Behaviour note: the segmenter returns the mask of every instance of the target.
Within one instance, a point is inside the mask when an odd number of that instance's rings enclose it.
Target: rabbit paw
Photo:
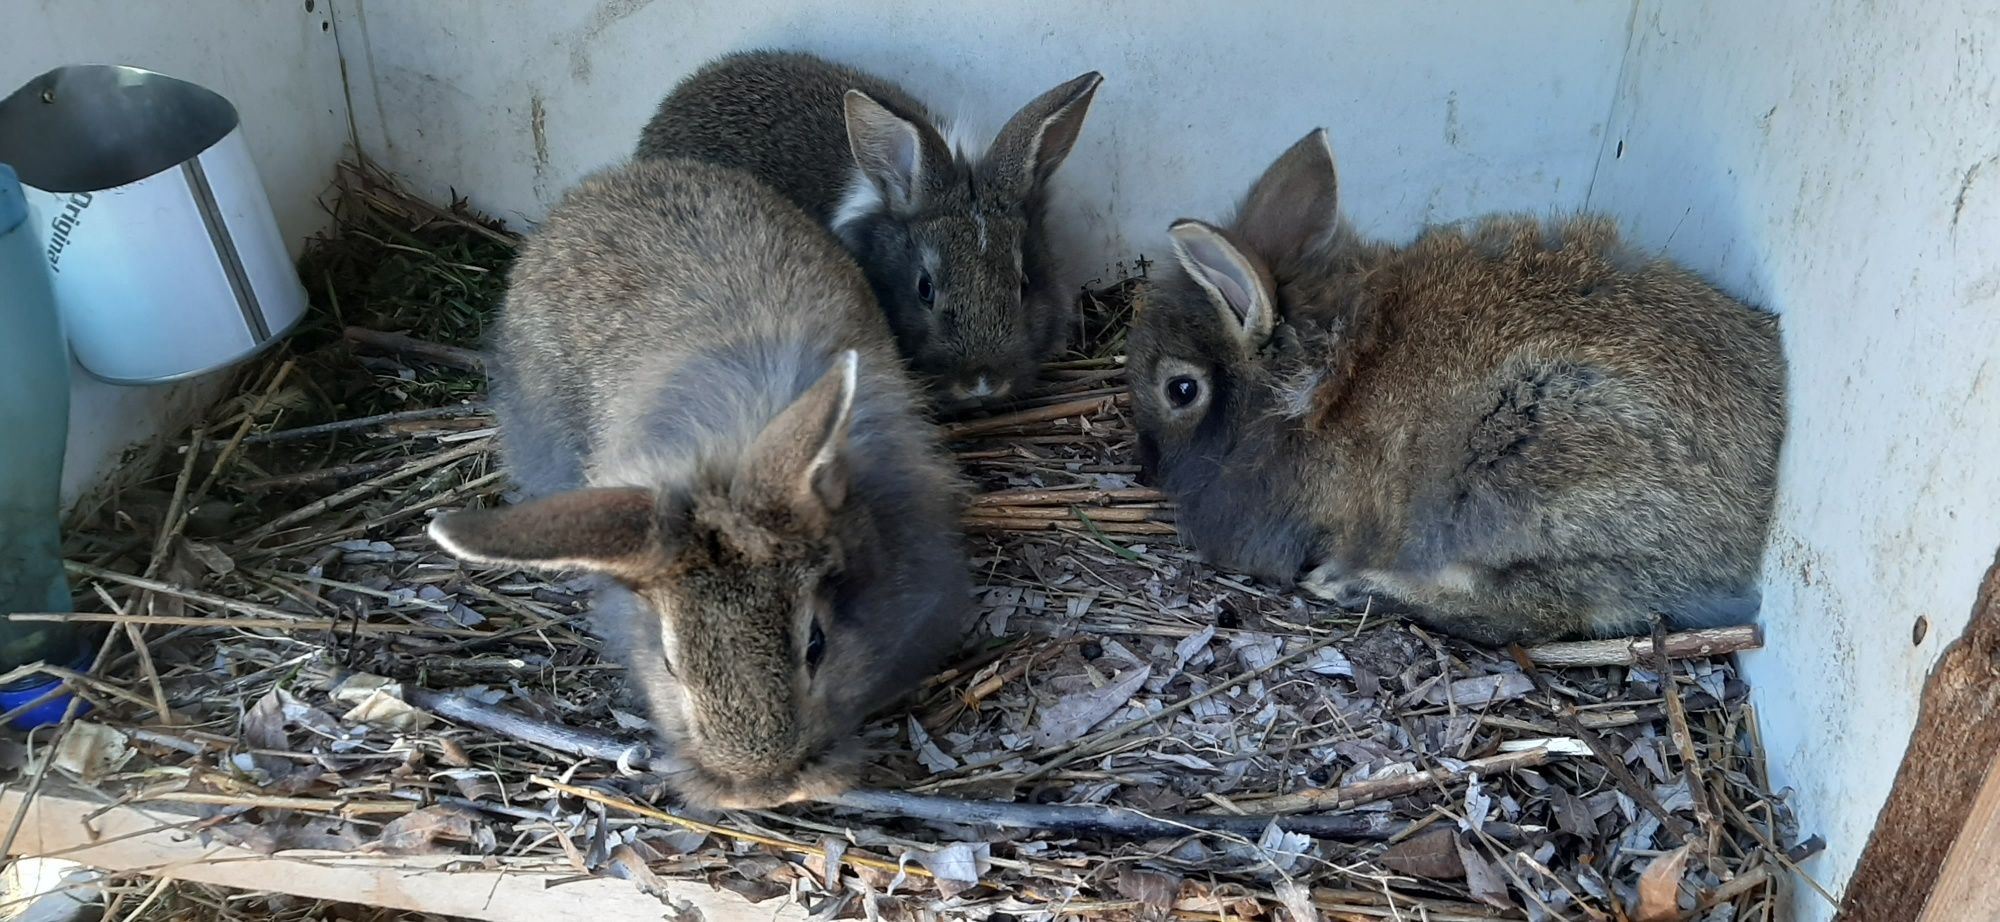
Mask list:
[[[1302,576],[1297,585],[1309,594],[1350,611],[1363,611],[1383,607],[1383,603],[1393,603],[1393,597],[1378,584],[1366,576],[1348,573],[1333,563],[1327,563],[1313,569]]]

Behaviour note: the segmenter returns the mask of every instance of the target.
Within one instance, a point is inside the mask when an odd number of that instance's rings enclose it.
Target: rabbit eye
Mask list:
[[[1166,385],[1166,392],[1169,402],[1176,408],[1184,408],[1193,402],[1200,395],[1200,384],[1190,376],[1183,375],[1171,378]]]
[[[811,627],[809,640],[805,652],[805,661],[809,671],[816,671],[824,655],[825,649],[825,637],[819,624],[816,620]]]
[[[934,304],[935,293],[932,281],[928,273],[920,273],[917,286],[917,294],[922,303],[928,306]]]

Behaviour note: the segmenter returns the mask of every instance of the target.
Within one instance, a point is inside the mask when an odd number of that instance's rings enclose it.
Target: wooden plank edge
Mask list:
[[[678,904],[678,912],[624,880],[601,878],[550,885],[555,880],[576,876],[573,868],[544,860],[500,859],[497,869],[476,868],[477,858],[466,856],[383,856],[300,850],[269,856],[233,846],[203,843],[182,827],[194,815],[155,806],[128,805],[108,808],[77,796],[44,792],[31,803],[12,852],[18,856],[57,856],[111,872],[131,872],[227,887],[496,922],[547,922],[553,918],[698,919],[708,922],[767,922],[806,919],[803,908],[783,897],[755,905],[736,893],[697,882],[666,880],[667,896]],[[10,790],[0,795],[0,824],[9,823],[22,809],[22,792]]]

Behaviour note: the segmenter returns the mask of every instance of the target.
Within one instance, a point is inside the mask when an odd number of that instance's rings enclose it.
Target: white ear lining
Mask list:
[[[845,439],[845,434],[850,422],[855,394],[858,384],[858,350],[848,349],[836,361],[835,368],[841,376],[839,401],[828,436],[821,444],[807,468],[807,480],[817,477],[820,472],[833,462]]]
[[[1253,335],[1265,325],[1263,314],[1268,308],[1266,298],[1254,273],[1234,247],[1212,229],[1193,223],[1175,225],[1170,232],[1177,259],[1189,276],[1227,309],[1245,333]]]

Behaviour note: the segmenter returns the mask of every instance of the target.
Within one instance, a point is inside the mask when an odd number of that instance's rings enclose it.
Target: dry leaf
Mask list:
[[[1115,883],[1116,891],[1125,898],[1142,904],[1148,911],[1147,915],[1156,918],[1163,917],[1171,911],[1181,886],[1181,879],[1177,876],[1157,871],[1127,867],[1120,872]]]
[[[1041,712],[1039,724],[1034,734],[1035,744],[1044,747],[1059,745],[1080,738],[1101,722],[1125,706],[1152,673],[1151,666],[1142,666],[1127,671],[1105,686],[1067,695]]]
[[[86,721],[75,721],[64,735],[60,745],[54,754],[54,766],[80,778],[86,782],[93,782],[122,768],[135,754],[130,746],[127,734],[112,728]]]
[[[1454,840],[1470,891],[1474,897],[1496,908],[1507,909],[1518,908],[1510,897],[1505,878],[1498,866],[1488,859],[1477,846],[1469,843],[1464,838],[1454,835]]]
[[[433,715],[415,708],[402,700],[402,686],[400,682],[369,674],[356,674],[343,681],[331,694],[332,699],[354,705],[341,719],[345,722],[398,732],[411,732],[424,729],[435,720]]]
[[[620,845],[611,851],[606,869],[611,876],[633,882],[640,891],[659,900],[664,904],[673,905],[666,884],[629,845]]]
[[[1689,853],[1689,845],[1683,845],[1673,851],[1655,858],[1641,875],[1638,887],[1638,903],[1632,914],[1633,922],[1676,922],[1681,916],[1679,905],[1679,888]]]
[[[1275,887],[1275,893],[1286,910],[1286,914],[1290,922],[1319,922],[1321,916],[1312,901],[1310,888],[1293,880],[1287,879],[1279,882]]]
[[[1433,705],[1451,704],[1458,707],[1482,707],[1500,701],[1509,700],[1527,695],[1534,690],[1533,680],[1520,673],[1501,673],[1458,680],[1445,687],[1434,685],[1424,692],[1423,700]]]
[[[915,854],[916,861],[933,875],[942,895],[948,899],[977,885],[982,875],[989,869],[990,844],[955,843],[941,849]]]
[[[1454,830],[1449,827],[1438,827],[1416,835],[1385,850],[1377,859],[1378,863],[1392,871],[1418,878],[1434,880],[1453,880],[1465,877],[1466,869],[1460,858]]]
[[[386,825],[377,840],[366,849],[372,852],[407,855],[432,853],[443,850],[435,845],[440,839],[463,841],[473,839],[475,816],[469,812],[455,807],[434,806],[421,809],[405,815]]]

